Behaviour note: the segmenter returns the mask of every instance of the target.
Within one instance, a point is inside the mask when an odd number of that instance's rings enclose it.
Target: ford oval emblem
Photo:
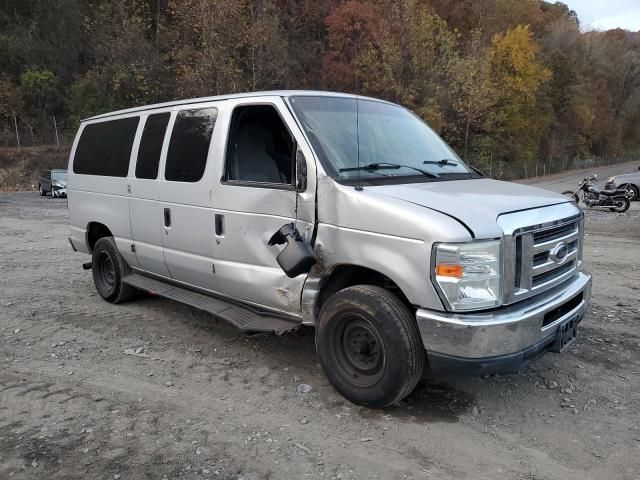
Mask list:
[[[562,241],[555,245],[551,251],[550,250],[549,256],[552,261],[557,264],[562,264],[567,258],[569,252],[569,248],[566,242]]]

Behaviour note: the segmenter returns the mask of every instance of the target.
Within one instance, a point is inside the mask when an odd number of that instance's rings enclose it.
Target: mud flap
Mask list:
[[[271,246],[287,243],[283,250],[277,255],[276,260],[284,272],[288,277],[293,278],[304,273],[308,273],[316,262],[315,254],[311,246],[300,234],[292,223],[286,224],[273,234],[268,243]]]

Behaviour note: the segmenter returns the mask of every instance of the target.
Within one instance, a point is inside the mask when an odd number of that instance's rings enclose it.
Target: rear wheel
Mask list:
[[[46,196],[46,192],[43,188],[41,184],[39,184],[38,189],[39,187],[39,192],[40,196]]]
[[[579,197],[577,193],[570,191],[566,191],[561,194],[571,197],[573,201],[577,204],[579,203]]]
[[[620,213],[622,213],[629,209],[630,205],[630,200],[626,197],[616,197],[612,199],[614,206],[615,207],[610,207],[610,211]]]
[[[128,300],[135,294],[135,289],[129,285],[123,283],[122,278],[131,273],[130,268],[122,258],[118,251],[113,237],[104,237],[97,240],[92,255],[92,271],[95,286],[102,298],[111,303],[120,303]]]
[[[639,188],[634,185],[630,184],[626,186],[626,194],[627,198],[631,201],[634,201],[639,199],[640,193]]]
[[[424,349],[415,319],[409,310],[395,295],[380,287],[364,285],[343,289],[329,298],[321,309],[316,334],[316,345],[322,366],[330,382],[342,396],[357,404],[372,407],[386,407],[403,399],[413,390],[421,377],[424,364]]]

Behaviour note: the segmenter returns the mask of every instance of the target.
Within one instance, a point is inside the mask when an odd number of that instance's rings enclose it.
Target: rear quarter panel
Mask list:
[[[129,216],[129,198],[127,188],[127,178],[77,174],[73,170],[73,161],[79,139],[85,126],[91,122],[82,123],[76,135],[70,155],[68,167],[68,185],[67,190],[71,240],[79,251],[90,253],[87,243],[87,233],[88,225],[92,222],[102,223],[110,230],[113,235],[119,250],[128,262],[135,262],[130,251],[131,235]]]

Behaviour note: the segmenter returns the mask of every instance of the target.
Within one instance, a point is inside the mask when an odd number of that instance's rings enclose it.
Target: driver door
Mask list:
[[[219,117],[220,127],[227,132],[224,148],[224,157],[214,190],[215,231],[214,256],[216,260],[216,275],[221,293],[250,303],[293,314],[299,313],[301,291],[307,275],[302,274],[294,278],[287,277],[276,261],[276,257],[283,247],[267,245],[273,234],[286,224],[295,223],[299,232],[310,240],[315,220],[315,205],[316,171],[311,152],[289,111],[280,97],[262,97],[258,100],[242,99],[226,102],[224,114]],[[296,156],[299,148],[307,171],[305,191],[296,192]]]

